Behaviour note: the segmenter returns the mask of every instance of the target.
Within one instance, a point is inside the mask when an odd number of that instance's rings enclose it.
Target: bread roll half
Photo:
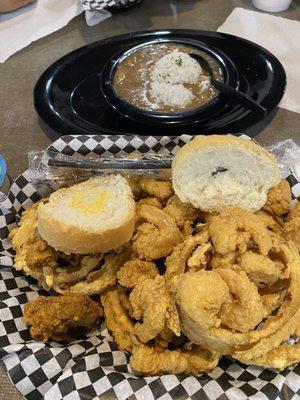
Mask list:
[[[133,234],[135,222],[135,205],[130,187],[125,179],[119,175],[111,175],[104,177],[97,177],[71,187],[61,189],[51,195],[48,203],[38,206],[38,219],[37,224],[40,235],[50,246],[65,253],[86,254],[111,251],[130,240]]]
[[[237,206],[254,212],[259,209],[265,204],[268,190],[280,182],[280,171],[273,156],[263,148],[253,142],[231,136],[210,135],[212,136],[198,136],[181,148],[174,158],[172,166],[172,179],[174,191],[182,202],[189,203],[196,207],[208,212],[217,212]]]

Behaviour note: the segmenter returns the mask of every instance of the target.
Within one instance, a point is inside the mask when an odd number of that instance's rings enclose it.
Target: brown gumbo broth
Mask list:
[[[181,52],[188,53],[195,53],[200,55],[208,61],[214,73],[215,79],[223,80],[222,72],[217,62],[205,53],[192,47],[178,44],[153,44],[132,53],[120,63],[115,73],[113,83],[118,95],[124,99],[129,103],[137,107],[148,111],[165,113],[185,111],[200,107],[215,97],[219,93],[209,84],[205,90],[200,89],[201,76],[197,83],[192,84],[184,83],[184,87],[192,91],[194,97],[187,105],[168,105],[158,102],[151,96],[150,85],[151,78],[150,76],[155,62],[165,55],[172,52],[177,49]],[[202,75],[208,76],[207,71],[203,70]]]

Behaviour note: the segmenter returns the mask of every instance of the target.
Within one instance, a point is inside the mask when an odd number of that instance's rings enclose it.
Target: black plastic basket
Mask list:
[[[121,1],[117,4],[108,8],[108,12],[109,11],[113,13],[117,13],[121,12],[126,11],[141,4],[144,0],[119,0]]]

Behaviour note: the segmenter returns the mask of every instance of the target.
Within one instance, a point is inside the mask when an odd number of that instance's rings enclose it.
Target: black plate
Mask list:
[[[232,60],[238,70],[240,82],[239,90],[243,91],[267,109],[269,114],[278,105],[284,93],[286,82],[286,77],[284,69],[276,57],[263,48],[247,40],[227,34],[206,31],[192,30],[162,30],[160,31],[149,31],[126,34],[102,40],[83,47],[68,54],[50,66],[39,79],[34,90],[34,101],[36,110],[42,119],[53,129],[63,134],[94,134],[98,133],[117,134],[155,134],[159,135],[172,133],[177,128],[155,127],[155,133],[153,127],[133,122],[114,111],[106,104],[99,87],[99,79],[101,71],[107,60],[116,54],[146,41],[159,37],[180,37],[193,39],[218,48]],[[198,124],[192,124],[180,129],[180,133],[236,133],[241,132],[257,123],[263,119],[261,115],[228,101],[214,118]]]
[[[164,44],[168,43],[184,45],[193,50],[200,51],[216,63],[222,71],[223,78],[226,84],[237,89],[239,88],[239,74],[230,58],[220,51],[212,46],[208,46],[198,40],[197,41],[186,38],[160,38],[155,40],[147,41],[126,51],[116,55],[105,65],[100,78],[100,88],[104,97],[110,106],[118,112],[134,121],[144,124],[165,127],[169,127],[176,124],[176,127],[185,125],[198,124],[203,124],[206,120],[211,120],[228,101],[227,97],[220,94],[201,106],[197,108],[192,109],[169,114],[154,111],[144,110],[129,103],[124,98],[120,97],[114,87],[114,75],[119,66],[128,55],[144,47],[155,44]]]

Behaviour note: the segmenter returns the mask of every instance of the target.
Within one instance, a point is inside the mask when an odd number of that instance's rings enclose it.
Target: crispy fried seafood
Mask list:
[[[290,207],[292,199],[291,192],[289,184],[286,180],[282,180],[279,184],[269,190],[267,196],[267,200],[265,205],[263,209],[278,216],[281,216],[288,213],[290,211]]]
[[[100,293],[105,289],[115,283],[117,278],[117,271],[130,257],[131,250],[128,248],[120,249],[120,253],[112,252],[105,256],[102,254],[82,255],[66,255],[55,250],[46,243],[40,236],[37,229],[37,204],[23,212],[21,220],[18,227],[11,231],[10,237],[14,248],[16,252],[15,259],[15,268],[37,279],[39,284],[47,290],[52,288],[59,293],[81,293],[89,295]]]
[[[103,315],[103,311],[100,304],[92,300],[88,296],[81,294],[75,295],[51,296],[48,297],[40,296],[25,305],[23,320],[27,324],[31,326],[30,331],[32,337],[37,340],[41,340],[45,341],[49,339],[60,341],[63,340],[71,340],[77,337],[81,333],[90,329]]]
[[[112,332],[116,342],[123,350],[132,351],[134,345],[139,344],[139,341],[135,334],[134,323],[130,317],[132,312],[130,303],[123,288],[118,286],[116,286],[104,292],[101,296],[101,302],[103,306],[107,326]]]
[[[297,247],[300,253],[300,202],[298,202],[295,207],[290,213],[288,216],[287,221],[284,226],[284,235],[287,240],[293,240]]]
[[[172,196],[173,192],[173,190],[171,181],[160,181],[153,178],[147,177],[141,177],[139,180],[139,185],[142,191],[143,192],[150,196],[156,197],[159,201],[165,201]]]
[[[40,236],[37,229],[37,210],[39,203],[38,203],[23,212],[21,220],[17,228],[13,229],[10,234],[10,239],[11,237],[13,247],[15,251],[14,267],[18,270],[23,270],[25,274],[32,276],[38,280],[42,284],[44,283],[43,274],[43,268],[49,268],[51,269],[56,266],[57,254],[55,250],[49,246],[47,244]]]
[[[229,212],[233,218],[232,228],[223,233],[224,246],[221,242],[221,237],[217,234],[216,224],[230,217],[227,211],[212,219],[208,227],[215,252],[214,256],[219,252],[219,258],[226,255],[225,248],[230,255],[228,264],[225,263],[211,271],[207,268],[197,272],[190,272],[173,277],[173,291],[179,311],[182,331],[192,342],[197,343],[212,350],[227,354],[250,363],[258,357],[276,348],[294,334],[300,322],[300,295],[299,291],[300,283],[300,264],[299,255],[293,243],[288,243],[274,240],[274,233],[257,224],[255,229],[259,232],[259,237],[255,231],[253,223],[256,216],[248,212],[234,209]],[[281,281],[287,284],[284,299],[274,293],[272,297],[260,293],[259,288],[268,284],[272,285]],[[237,218],[241,218],[238,227],[242,227],[242,241],[237,241],[236,232]],[[278,306],[275,316],[268,313]],[[232,251],[238,252],[232,259]],[[191,299],[190,293],[196,294]],[[259,265],[262,269],[259,275]],[[259,329],[255,328],[262,323]]]
[[[138,283],[143,281],[148,278],[155,278],[158,274],[158,270],[156,266],[153,262],[141,260],[139,258],[135,258],[125,263],[118,272],[117,276],[119,282],[121,286],[128,288],[134,288]]]
[[[133,238],[133,243],[132,245],[133,251],[137,253],[140,258],[148,260],[153,260],[168,256],[172,251],[174,246],[175,246],[182,241],[182,237],[174,219],[164,212],[156,207],[144,204],[140,208],[137,216],[138,220],[141,224],[137,227],[137,230]]]
[[[143,346],[135,347],[130,360],[131,365],[134,370],[145,375],[154,375],[170,373],[183,374],[191,374],[196,375],[211,370],[218,364],[219,358],[218,353],[211,352],[198,346],[194,347],[193,349],[188,351],[176,350],[166,350],[162,352],[157,351],[154,347]]]
[[[119,347],[131,353],[130,363],[133,371],[146,375],[177,373],[197,375],[215,368],[221,356],[228,356],[247,364],[282,369],[300,360],[300,343],[296,338],[300,333],[300,202],[291,211],[291,193],[286,180],[270,190],[264,208],[254,213],[238,208],[230,209],[220,213],[209,214],[181,202],[173,192],[171,182],[137,177],[131,183],[136,199],[136,227],[132,241],[125,246],[107,254],[77,255],[66,256],[47,245],[38,234],[36,223],[36,205],[23,213],[19,227],[10,234],[16,252],[15,267],[34,277],[47,289],[52,288],[63,296],[36,299],[25,307],[24,321],[31,326],[31,335],[38,340],[71,338],[80,326],[84,330],[91,328],[101,316],[101,305],[87,296],[99,294],[107,326]]]
[[[145,343],[153,339],[166,328],[172,331],[175,335],[179,336],[180,332],[179,319],[175,303],[168,290],[164,276],[158,276],[153,279],[146,279],[139,283],[133,290],[130,295],[130,301],[133,311],[133,317],[138,321],[142,320],[144,322],[135,324],[135,330],[136,334],[141,341]]]

